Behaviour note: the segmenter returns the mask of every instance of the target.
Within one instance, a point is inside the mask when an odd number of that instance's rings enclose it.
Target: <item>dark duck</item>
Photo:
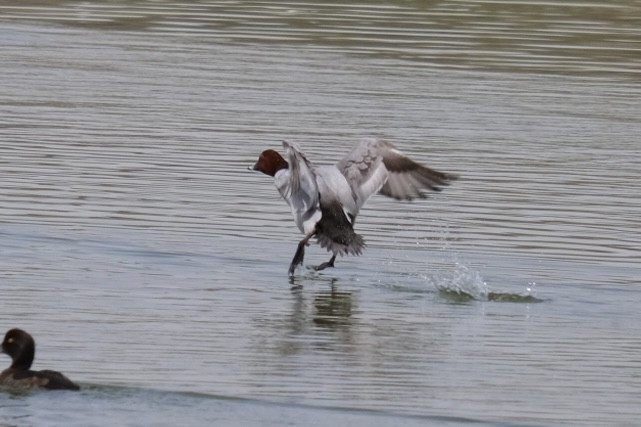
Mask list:
[[[30,334],[23,330],[15,328],[7,332],[2,343],[2,352],[8,355],[12,358],[12,365],[0,373],[0,386],[16,390],[43,389],[56,390],[80,390],[79,386],[58,371],[46,370],[36,371],[30,370],[35,354],[35,344],[34,340]]]

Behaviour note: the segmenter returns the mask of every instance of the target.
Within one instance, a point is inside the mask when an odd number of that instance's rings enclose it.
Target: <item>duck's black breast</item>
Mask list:
[[[65,376],[59,372],[50,370],[35,371],[29,370],[23,370],[8,368],[0,374],[0,384],[9,388],[27,390],[25,389],[41,388],[53,390],[78,390],[81,388]]]

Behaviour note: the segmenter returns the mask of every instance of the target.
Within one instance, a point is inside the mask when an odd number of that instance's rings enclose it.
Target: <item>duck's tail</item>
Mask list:
[[[338,202],[324,203],[322,199],[320,204],[322,216],[316,225],[317,234],[316,235],[320,246],[335,254],[342,255],[360,255],[365,246],[364,239],[358,234],[354,232],[352,225]]]

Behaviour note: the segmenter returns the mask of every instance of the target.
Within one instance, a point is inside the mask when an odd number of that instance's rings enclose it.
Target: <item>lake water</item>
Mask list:
[[[0,326],[28,329],[39,343],[34,369],[59,369],[83,387],[82,392],[0,393],[0,426],[262,426],[271,425],[464,426],[635,425],[641,417],[641,186],[638,174],[641,163],[641,9],[636,1],[407,1],[332,3],[286,2],[56,1],[7,1],[0,5]],[[304,268],[289,280],[287,269],[300,235],[269,177],[248,171],[261,150],[295,140],[315,163],[334,163],[360,138],[383,134],[420,163],[463,176],[443,193],[424,201],[403,204],[377,195],[362,210],[356,227],[369,245],[361,257],[338,258],[335,268],[318,273]],[[324,262],[329,255],[314,245],[307,250],[306,265]]]

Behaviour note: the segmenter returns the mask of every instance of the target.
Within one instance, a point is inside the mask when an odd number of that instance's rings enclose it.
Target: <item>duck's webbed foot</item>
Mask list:
[[[326,268],[330,267],[334,267],[334,262],[336,258],[336,254],[334,254],[330,259],[330,260],[312,268],[316,271],[320,271],[325,269]]]
[[[308,243],[309,239],[316,233],[316,229],[305,236],[305,238],[300,241],[294,256],[290,264],[288,272],[289,276],[293,276],[296,268],[303,263],[304,256],[305,252],[305,247]]]

